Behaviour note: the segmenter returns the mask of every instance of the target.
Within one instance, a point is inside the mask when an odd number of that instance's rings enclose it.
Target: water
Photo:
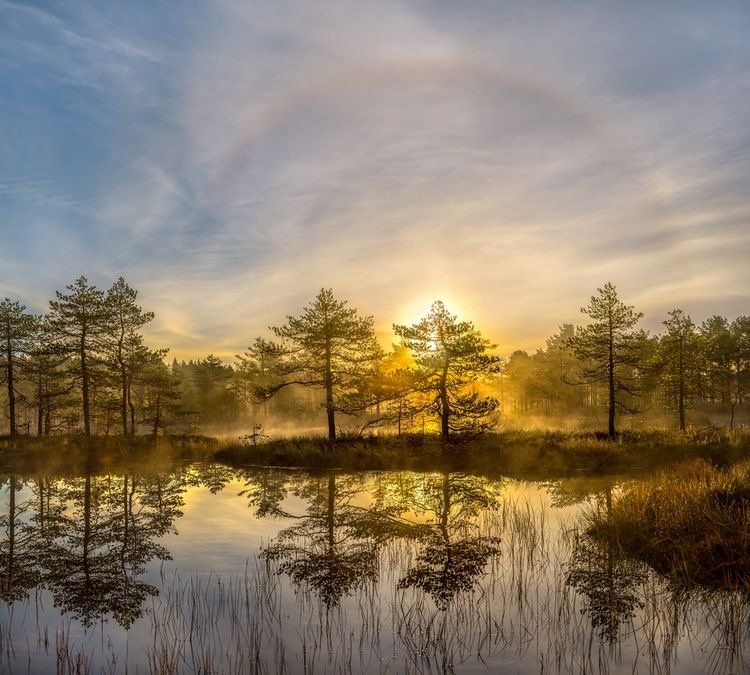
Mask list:
[[[605,506],[618,484],[606,479],[538,483],[441,473],[311,473],[262,469],[235,470],[221,465],[202,463],[114,470],[107,473],[79,470],[70,475],[2,474],[0,566],[0,672],[184,673],[368,673],[743,672],[747,667],[743,652],[748,639],[748,606],[740,594],[705,590],[677,591],[645,565],[623,556],[613,542],[596,542],[585,536],[585,511]]]

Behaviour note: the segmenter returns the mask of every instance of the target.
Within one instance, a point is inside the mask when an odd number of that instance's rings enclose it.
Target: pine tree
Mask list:
[[[295,384],[310,387],[319,387],[324,389],[329,441],[336,441],[335,415],[337,411],[347,411],[343,403],[346,393],[352,390],[371,371],[383,354],[375,336],[373,318],[369,316],[359,316],[357,310],[347,306],[347,302],[335,299],[332,289],[322,289],[313,301],[305,307],[299,317],[288,316],[284,325],[271,329],[281,341],[280,348],[281,358],[272,366],[276,381],[270,385],[258,387],[257,392],[261,398],[269,398],[285,387]]]
[[[686,427],[686,410],[696,393],[695,386],[698,375],[700,354],[697,331],[692,319],[680,309],[670,311],[668,317],[663,323],[667,332],[661,337],[657,351],[662,378],[671,394],[677,410],[680,430],[684,431]]]
[[[103,362],[107,328],[109,319],[104,292],[89,284],[85,276],[81,276],[72,284],[67,286],[68,293],[56,292],[56,300],[51,300],[48,322],[58,348],[69,357],[70,373],[80,387],[84,430],[86,436],[91,435],[91,401],[92,379],[98,366]]]
[[[133,358],[143,351],[143,337],[140,332],[142,327],[154,319],[153,312],[145,312],[137,303],[137,291],[131,288],[123,277],[119,277],[106,294],[104,300],[108,317],[106,344],[107,357],[117,374],[119,385],[119,397],[122,432],[124,436],[135,433],[132,417],[130,431],[128,425],[128,410],[131,397],[130,391],[135,371],[141,358]]]
[[[640,364],[642,347],[645,337],[644,332],[632,330],[643,315],[624,303],[618,297],[615,286],[608,282],[598,290],[598,295],[592,296],[589,305],[580,310],[593,320],[589,325],[579,328],[577,332],[568,342],[577,358],[582,361],[581,382],[591,384],[605,384],[608,392],[608,434],[611,439],[616,435],[615,420],[616,410],[620,409],[633,413],[639,410],[630,401],[639,394],[633,372]]]
[[[17,434],[16,413],[18,367],[20,360],[28,356],[32,350],[39,323],[38,318],[26,312],[26,307],[18,302],[5,298],[0,304],[0,348],[2,352],[0,363],[7,388],[9,420],[9,435],[14,438]]]
[[[458,321],[457,317],[449,312],[441,301],[435,301],[427,316],[412,326],[394,325],[393,330],[413,355],[415,366],[416,391],[429,396],[429,409],[440,420],[441,438],[447,441],[450,432],[481,431],[491,427],[490,417],[500,403],[493,397],[482,397],[475,391],[470,391],[469,386],[480,378],[499,371],[500,358],[487,352],[495,347],[469,321]]]

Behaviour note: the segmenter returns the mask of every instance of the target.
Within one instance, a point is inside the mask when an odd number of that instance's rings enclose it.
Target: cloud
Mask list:
[[[33,149],[28,171],[0,175],[0,198],[66,256],[60,260],[36,246],[32,253],[45,268],[43,283],[27,272],[27,284],[39,293],[57,274],[59,286],[83,271],[104,283],[124,273],[159,317],[152,333],[184,355],[211,351],[231,355],[268,326],[300,308],[321,286],[330,286],[375,318],[383,332],[415,298],[451,297],[505,348],[538,344],[562,321],[578,321],[577,309],[602,282],[612,279],[643,311],[658,313],[673,303],[730,314],[741,307],[730,289],[746,287],[750,275],[741,254],[748,246],[746,188],[750,172],[750,129],[748,122],[750,48],[741,36],[750,14],[741,4],[715,12],[700,4],[617,8],[590,3],[544,9],[480,2],[458,8],[454,3],[397,1],[344,5],[319,2],[258,4],[224,0],[209,14],[162,15],[163,37],[144,26],[145,5],[134,3],[116,25],[92,5],[64,19],[23,5],[0,5],[26,17],[8,32],[19,55],[0,49],[0,63],[13,74],[16,109],[29,104],[38,91],[18,77],[44,78],[51,58],[58,79],[90,88],[83,100],[64,84],[34,110],[45,147]],[[20,45],[28,24],[33,21],[45,28],[30,47]],[[20,158],[21,144],[10,143],[0,154],[5,161]],[[25,136],[32,132],[18,118],[8,118]],[[13,235],[17,254],[26,239]]]

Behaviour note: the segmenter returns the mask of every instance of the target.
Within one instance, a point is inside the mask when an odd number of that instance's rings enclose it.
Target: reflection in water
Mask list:
[[[425,475],[404,503],[417,514],[427,519],[424,524],[414,526],[413,534],[421,546],[415,562],[398,583],[399,588],[416,587],[429,594],[438,608],[445,609],[457,593],[472,590],[477,579],[484,571],[488,559],[499,552],[500,537],[481,535],[476,519],[480,511],[497,509],[498,503],[498,483],[469,475],[445,473],[441,475]]]
[[[644,604],[639,595],[640,587],[647,579],[642,565],[623,554],[612,530],[607,528],[605,541],[597,540],[586,534],[576,534],[567,574],[566,582],[576,589],[585,597],[587,604],[584,610],[588,613],[593,627],[599,630],[600,637],[614,644],[619,639],[621,624],[632,619],[637,608],[643,608]],[[602,493],[597,494],[600,508],[604,507],[608,518],[612,503],[612,483],[608,482],[603,485]]]
[[[38,539],[35,525],[23,519],[23,515],[31,508],[30,501],[18,502],[17,495],[22,483],[15,474],[10,474],[0,485],[7,486],[8,504],[7,515],[0,516],[0,526],[5,532],[4,540],[0,544],[0,572],[2,576],[0,591],[2,599],[10,603],[28,597],[28,590],[39,583],[39,574],[36,562],[36,553],[34,549]]]
[[[129,467],[103,474],[84,466],[74,477],[13,474],[0,475],[2,503],[0,521],[0,672],[92,671],[328,673],[333,672],[458,672],[472,668],[494,672],[670,672],[695,660],[695,670],[723,673],[747,670],[743,649],[750,639],[750,605],[743,594],[674,587],[654,571],[623,556],[615,539],[589,539],[578,520],[584,508],[608,508],[615,485],[610,482],[568,481],[540,486],[453,473],[314,474],[196,464],[157,470]],[[212,574],[215,565],[229,572]]]
[[[353,504],[352,500],[364,490],[361,478],[353,476],[337,476],[331,472],[327,478],[311,478],[295,485],[294,494],[304,499],[308,504],[306,515],[298,516],[299,522],[279,532],[274,542],[262,552],[266,559],[280,561],[279,571],[288,574],[296,584],[304,583],[316,591],[327,606],[334,606],[355,587],[376,579],[378,572],[378,548],[385,533],[381,513],[377,510]],[[268,491],[263,484],[248,494],[257,505],[259,514],[272,509]],[[278,490],[272,490],[271,495],[279,495]]]
[[[88,471],[83,478],[66,481],[61,496],[69,506],[54,520],[54,535],[39,549],[39,559],[45,585],[51,590],[55,605],[77,617],[84,626],[110,613],[125,628],[141,616],[141,607],[145,599],[158,593],[157,587],[138,580],[152,559],[167,560],[169,552],[153,540],[162,535],[171,521],[164,512],[157,515],[139,501],[138,481],[134,476],[110,477],[92,477]]]

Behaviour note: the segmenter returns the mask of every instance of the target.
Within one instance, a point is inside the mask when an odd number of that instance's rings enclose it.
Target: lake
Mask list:
[[[675,586],[642,563],[622,555],[615,541],[595,540],[586,535],[586,513],[607,507],[622,483],[608,478],[531,482],[454,473],[316,473],[186,462],[102,470],[92,464],[67,473],[0,474],[0,574],[0,672],[19,673],[350,673],[657,673],[741,672],[749,668],[744,656],[750,625],[747,599],[735,592]]]

